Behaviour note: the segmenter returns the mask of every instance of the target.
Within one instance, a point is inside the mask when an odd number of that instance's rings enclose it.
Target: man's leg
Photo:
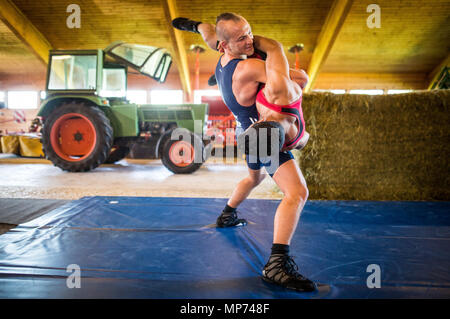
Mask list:
[[[284,195],[284,196],[276,211],[274,222],[274,232],[273,243],[280,244],[289,245],[298,223],[300,215],[308,197],[308,191],[305,179],[300,169],[294,160],[289,160],[278,168],[273,177],[274,180]]]
[[[246,221],[243,219],[238,219],[236,209],[249,195],[254,188],[260,184],[265,177],[265,174],[263,174],[261,169],[255,170],[248,167],[249,175],[240,181],[234,190],[224,209],[222,213],[217,220],[217,227],[228,227],[240,225],[245,225]]]
[[[265,62],[267,82],[263,90],[266,98],[268,102],[281,105],[286,105],[290,103],[294,100],[298,99],[300,92],[295,88],[294,83],[290,78],[290,74],[289,63],[283,49],[282,45],[277,41],[259,36],[255,36],[255,41],[254,43],[255,47],[267,53],[266,64]]]
[[[264,179],[266,175],[262,171],[261,169],[255,170],[248,168],[249,174],[248,176],[240,181],[234,190],[227,204],[232,207],[236,208],[247,198],[253,189],[261,183]]]
[[[268,261],[263,270],[263,279],[268,282],[299,291],[310,292],[316,290],[316,285],[298,272],[298,268],[293,259],[289,255],[289,246],[299,220],[300,214],[306,202],[308,195],[308,191],[305,180],[299,168],[294,159],[290,159],[282,164],[280,166],[272,177],[285,195],[278,207],[275,215],[274,224],[274,233],[272,251]]]

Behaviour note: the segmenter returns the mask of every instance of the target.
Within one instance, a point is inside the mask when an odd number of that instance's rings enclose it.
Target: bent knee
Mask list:
[[[309,191],[307,187],[303,186],[285,194],[285,198],[290,201],[294,204],[300,205],[305,203],[307,200],[309,195]]]

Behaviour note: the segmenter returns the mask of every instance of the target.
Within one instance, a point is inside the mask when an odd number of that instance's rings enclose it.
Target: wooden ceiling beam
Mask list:
[[[49,55],[49,51],[52,47],[48,40],[45,37],[31,22],[11,0],[0,0],[0,20],[4,22],[7,27],[28,47],[29,47],[34,54],[46,65],[48,64]]]
[[[321,68],[324,64],[330,52],[341,29],[353,3],[353,0],[335,0],[332,5],[330,10],[325,20],[325,22],[318,37],[317,44],[312,55],[310,63],[307,72],[309,76],[309,82],[305,88],[305,92],[310,91],[313,87]]]
[[[193,99],[188,62],[186,51],[184,47],[184,43],[182,31],[176,29],[172,27],[171,21],[177,17],[178,15],[176,7],[175,0],[162,0],[168,33],[172,47],[172,54],[174,59],[177,64],[180,76],[182,87],[188,100],[192,101]]]
[[[446,58],[433,69],[433,71],[429,73],[428,78],[429,81],[427,86],[428,90],[431,90],[432,86],[438,79],[442,71],[445,67],[450,66],[450,53]]]

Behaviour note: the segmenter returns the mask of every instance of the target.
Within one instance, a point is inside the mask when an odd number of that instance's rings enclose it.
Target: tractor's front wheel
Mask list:
[[[72,102],[60,106],[53,111],[45,121],[43,128],[43,145],[46,156],[56,166],[64,170],[74,172],[88,171],[94,169],[105,161],[110,153],[113,141],[113,131],[109,119],[105,116],[104,112],[95,106],[91,106],[80,103]]]
[[[189,174],[194,172],[200,168],[203,163],[203,142],[199,137],[191,132],[184,130],[183,134],[174,139],[168,137],[163,147],[162,160],[163,165],[175,174]]]

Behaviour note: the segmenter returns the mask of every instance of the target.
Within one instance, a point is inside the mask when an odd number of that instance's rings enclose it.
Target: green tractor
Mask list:
[[[103,50],[54,50],[50,51],[46,85],[46,98],[42,103],[38,115],[42,120],[42,143],[47,158],[56,166],[66,171],[75,172],[89,171],[104,163],[113,163],[127,156],[134,143],[147,143],[153,146],[153,158],[161,158],[163,164],[174,173],[191,173],[197,170],[205,159],[206,143],[202,138],[205,129],[208,110],[208,104],[154,105],[140,105],[131,103],[126,99],[127,87],[127,73],[129,67],[161,83],[165,81],[172,62],[171,56],[165,49],[148,46],[115,42]]]

